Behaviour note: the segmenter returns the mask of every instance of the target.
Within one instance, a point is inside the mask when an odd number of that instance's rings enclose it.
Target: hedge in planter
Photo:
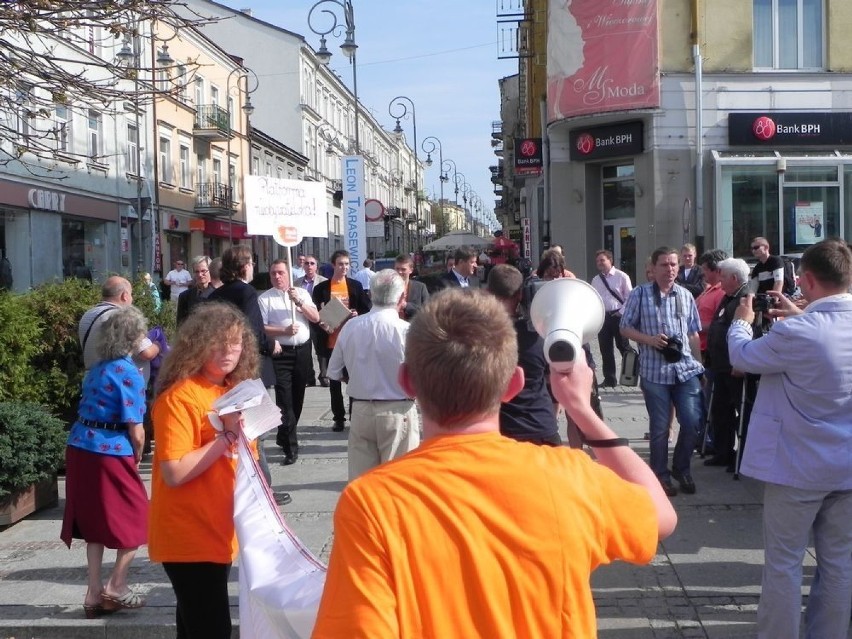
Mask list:
[[[21,303],[22,296],[5,292],[0,294],[0,401],[38,401],[42,400],[43,381],[31,365],[31,361],[42,349],[41,341],[43,328],[42,318],[38,314]]]
[[[31,356],[30,365],[39,382],[40,393],[36,400],[67,421],[75,418],[83,378],[85,374],[77,333],[77,326],[83,313],[100,300],[100,286],[92,284],[85,280],[71,278],[65,281],[45,283],[18,297],[18,303],[28,309],[40,319],[41,331],[38,341],[41,350]],[[34,398],[15,396],[7,399],[30,400]]]
[[[0,402],[0,502],[16,492],[53,477],[63,461],[67,435],[65,431],[63,421],[53,416],[42,407],[36,404],[23,402]]]

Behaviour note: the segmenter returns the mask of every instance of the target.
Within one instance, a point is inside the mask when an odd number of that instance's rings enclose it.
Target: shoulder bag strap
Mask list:
[[[85,347],[91,332],[98,319],[103,315],[114,307],[112,306],[108,306],[103,310],[97,314],[88,328],[85,333],[83,339],[81,343],[81,350],[85,352]]]
[[[623,306],[624,301],[610,286],[605,278],[604,278],[603,274],[599,274],[599,277],[603,283],[606,288],[615,299]]]

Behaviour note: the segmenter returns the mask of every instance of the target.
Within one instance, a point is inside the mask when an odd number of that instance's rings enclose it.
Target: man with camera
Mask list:
[[[650,444],[650,465],[668,496],[675,496],[678,491],[670,479],[675,478],[684,494],[694,494],[697,490],[690,471],[691,458],[702,419],[702,390],[699,378],[705,372],[700,360],[699,332],[701,325],[694,299],[689,291],[675,283],[678,272],[678,250],[662,246],[652,253],[653,281],[634,288],[626,302],[620,325],[623,336],[638,343],[640,347],[640,382],[649,416]],[[668,469],[668,431],[670,407],[674,404],[680,428],[672,459],[672,470]]]
[[[742,298],[748,294],[748,285],[750,269],[747,263],[741,259],[729,258],[717,263],[721,275],[720,284],[725,294],[709,326],[707,333],[707,352],[706,365],[713,374],[714,391],[711,409],[712,421],[712,435],[714,455],[704,461],[704,466],[723,466],[731,472],[735,471],[735,461],[734,446],[738,412],[741,408],[744,378],[741,372],[733,370],[728,355],[727,333]]]
[[[800,287],[809,304],[803,312],[776,290],[769,293],[777,302],[766,314],[781,318],[763,338],[751,339],[755,315],[750,294],[740,303],[728,333],[729,357],[734,368],[762,375],[751,417],[749,438],[742,463],[743,474],[765,482],[763,512],[765,557],[758,620],[758,638],[798,637],[801,605],[802,563],[812,531],[818,569],[810,589],[805,619],[806,637],[847,637],[852,604],[852,400],[852,339],[852,295],[848,293],[852,278],[852,251],[840,240],[826,240],[810,246],[801,257]]]

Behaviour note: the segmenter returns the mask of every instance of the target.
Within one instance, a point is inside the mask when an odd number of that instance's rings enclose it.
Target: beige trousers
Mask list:
[[[348,468],[350,481],[372,468],[404,454],[417,447],[420,442],[420,426],[418,414],[414,400],[392,401],[372,401],[354,400],[352,405],[348,443]]]

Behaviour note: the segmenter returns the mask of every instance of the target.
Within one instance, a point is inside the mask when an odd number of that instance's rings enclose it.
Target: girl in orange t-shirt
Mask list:
[[[207,416],[215,401],[233,385],[258,375],[258,352],[254,335],[241,312],[230,304],[208,302],[195,309],[180,328],[176,343],[166,359],[158,377],[157,397],[152,409],[156,445],[153,461],[149,537],[149,555],[152,561],[162,563],[175,591],[177,603],[177,637],[229,638],[232,634],[227,586],[230,568],[237,549],[233,518],[233,501],[236,471],[235,444],[242,426],[240,413],[222,416],[223,430],[218,432]]]

